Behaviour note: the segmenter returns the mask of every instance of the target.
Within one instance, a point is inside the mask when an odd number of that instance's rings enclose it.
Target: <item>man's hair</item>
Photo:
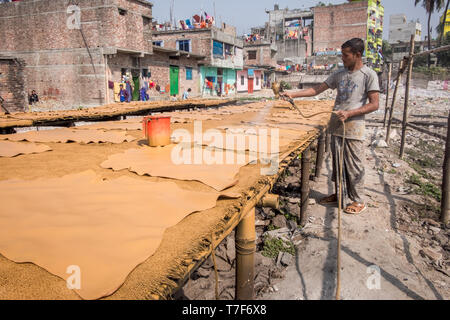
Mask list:
[[[361,55],[363,55],[365,50],[365,44],[363,40],[359,38],[354,38],[352,39],[347,41],[342,45],[342,49],[349,48],[351,48],[351,52],[355,54],[357,53],[361,53]]]
[[[191,92],[191,88],[190,88],[186,91]]]

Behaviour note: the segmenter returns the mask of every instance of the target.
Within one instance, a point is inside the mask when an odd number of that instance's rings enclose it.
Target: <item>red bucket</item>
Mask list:
[[[144,117],[143,122],[143,127],[145,136],[148,141],[150,147],[165,146],[171,143],[170,137],[171,133],[171,129],[170,125],[171,125],[170,117],[147,116],[149,117]]]

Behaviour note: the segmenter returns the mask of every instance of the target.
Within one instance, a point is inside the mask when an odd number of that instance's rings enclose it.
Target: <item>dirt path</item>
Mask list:
[[[366,147],[366,192],[369,209],[360,216],[343,215],[342,223],[341,286],[341,298],[346,300],[361,299],[450,299],[449,278],[446,274],[445,259],[449,257],[448,246],[449,230],[433,227],[426,223],[426,219],[418,221],[414,225],[420,225],[416,235],[405,231],[405,217],[408,213],[405,203],[421,205],[420,199],[415,195],[398,192],[397,186],[404,186],[401,173],[389,174],[382,169],[394,161],[405,167],[408,166],[394,156],[391,150]],[[334,299],[336,287],[337,208],[313,204],[309,208],[310,221],[302,230],[304,239],[296,248],[296,261],[286,269],[285,278],[272,286],[273,292],[263,295],[262,299],[279,300]],[[331,173],[331,161],[328,155],[320,178],[312,184],[311,198],[318,200],[325,195],[333,193],[334,188],[329,177]],[[420,254],[420,250],[431,251],[441,256],[433,260]],[[366,146],[370,144],[376,133],[373,127],[367,136]],[[377,288],[377,274],[375,270],[379,270],[379,288]],[[442,272],[437,271],[435,267],[443,264]],[[444,237],[440,243],[435,240],[438,235]]]

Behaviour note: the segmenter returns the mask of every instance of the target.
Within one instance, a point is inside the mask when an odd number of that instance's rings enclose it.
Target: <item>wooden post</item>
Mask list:
[[[386,95],[385,113],[384,116],[383,127],[386,127],[386,124],[387,116],[389,108],[388,106],[390,89],[391,74],[392,72],[392,64],[390,63],[388,63],[388,73]]]
[[[386,139],[385,138],[386,143],[389,143],[391,127],[392,124],[393,112],[396,101],[397,94],[399,85],[401,81],[403,72],[404,62],[402,59],[399,64],[399,68],[397,76],[396,83],[394,91],[390,110],[389,111],[389,117],[388,124],[387,128]]]
[[[236,228],[235,238],[236,256],[236,277],[235,300],[252,300],[254,297],[254,254],[256,250],[255,212],[254,206],[241,221]]]
[[[400,154],[399,156],[401,160],[403,157],[406,137],[407,123],[408,114],[409,98],[410,85],[411,79],[414,60],[415,35],[411,35],[410,47],[410,51],[408,65],[408,71],[405,92],[405,98],[403,118],[402,129],[402,133],[400,150]]]
[[[108,68],[108,57],[107,55],[103,55],[104,59],[105,69],[105,73],[106,91],[106,104],[109,104],[110,102],[109,83]]]
[[[450,115],[449,113],[448,121],[447,134],[445,154],[444,162],[443,167],[442,190],[441,207],[441,214],[440,219],[444,224],[448,224],[450,220],[450,213],[449,215],[450,209]]]
[[[324,131],[325,137],[325,153],[327,154],[330,150],[330,142],[331,144],[330,139],[331,139],[330,135],[328,131],[328,129],[326,129],[325,133]]]
[[[301,179],[301,214],[299,223],[302,227],[305,225],[308,219],[307,213],[309,198],[309,183],[311,167],[311,155],[310,146],[303,152],[302,156]]]
[[[317,179],[320,177],[321,170],[323,165],[325,149],[325,137],[326,131],[322,132],[318,140],[317,155],[316,159],[315,174],[314,178]]]

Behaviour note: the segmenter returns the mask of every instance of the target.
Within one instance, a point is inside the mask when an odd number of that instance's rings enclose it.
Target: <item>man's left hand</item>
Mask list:
[[[350,118],[350,113],[349,111],[341,110],[339,111],[337,111],[336,114],[340,120],[344,122],[345,121],[349,118]]]

